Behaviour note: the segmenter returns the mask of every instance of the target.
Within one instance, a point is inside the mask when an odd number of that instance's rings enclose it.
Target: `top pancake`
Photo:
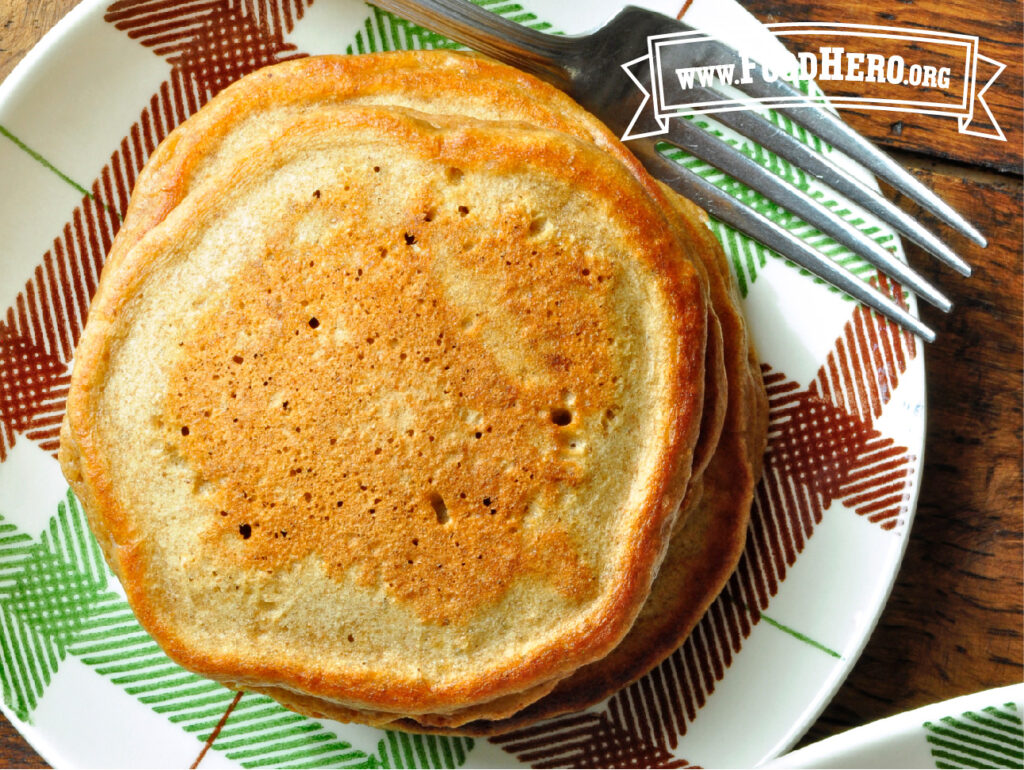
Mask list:
[[[282,686],[358,708],[417,714],[481,703],[550,681],[606,654],[626,634],[648,591],[686,485],[701,414],[706,313],[701,283],[659,207],[634,176],[602,152],[565,135],[526,127],[422,116],[393,108],[352,107],[264,124],[261,151],[209,172],[118,257],[103,279],[77,352],[61,460],[142,622],[177,660],[199,672],[243,686]]]

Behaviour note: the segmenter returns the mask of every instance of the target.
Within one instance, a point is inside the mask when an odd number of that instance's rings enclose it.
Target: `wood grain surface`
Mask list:
[[[954,160],[976,167],[986,167],[1019,175],[1024,157],[1022,153],[1021,93],[1024,86],[1024,61],[1021,44],[1024,34],[1020,0],[988,0],[983,4],[970,0],[857,0],[739,0],[744,6],[765,23],[798,21],[863,24],[953,33],[978,37],[978,52],[1007,66],[983,97],[1006,134],[1006,141],[1002,142],[959,134],[953,117],[874,111],[843,110],[843,117],[858,131],[887,148],[915,152],[930,157]],[[817,37],[817,45],[848,45],[842,37]],[[829,94],[843,94],[842,84],[821,81],[820,85]]]
[[[988,102],[1007,135],[1007,142],[959,135],[953,118],[870,112],[843,112],[857,129],[890,149],[904,165],[974,222],[991,240],[986,250],[951,236],[951,241],[976,269],[973,277],[965,280],[909,247],[911,262],[953,297],[958,307],[947,317],[925,306],[923,319],[939,331],[939,341],[927,347],[928,409],[927,445],[922,491],[904,562],[879,624],[850,676],[801,744],[914,707],[987,688],[1019,682],[1024,678],[1022,488],[1022,234],[1021,131],[1022,36],[1019,0],[989,0],[982,7],[971,0],[785,0],[741,0],[762,21],[837,21],[919,28],[980,36],[980,52],[1009,66],[989,92]],[[0,80],[75,2],[71,0],[0,0]],[[0,717],[0,767],[46,767],[45,763],[7,722]]]

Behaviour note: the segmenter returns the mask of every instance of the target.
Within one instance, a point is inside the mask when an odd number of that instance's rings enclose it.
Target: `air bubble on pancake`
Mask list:
[[[530,237],[540,237],[545,235],[550,232],[553,227],[546,216],[542,215],[537,215],[531,219],[529,226],[528,231]]]
[[[308,324],[311,329],[317,329],[320,325],[320,321],[315,317],[309,318]]]
[[[445,176],[446,180],[449,184],[456,185],[462,182],[463,174],[462,170],[456,167],[449,167],[446,169]]]
[[[405,243],[410,246],[416,244],[416,239],[415,235],[407,232],[404,236]]]
[[[587,442],[582,436],[574,435],[569,435],[562,438],[560,441],[562,453],[569,456],[581,456],[587,452]]]
[[[601,426],[604,431],[607,432],[616,419],[617,415],[615,409],[611,408],[607,408],[604,413],[601,420]]]
[[[479,412],[466,406],[461,406],[459,412],[459,416],[462,421],[468,424],[475,424],[479,422],[482,414]]]
[[[247,523],[239,524],[239,533],[243,539],[249,539],[252,534],[252,529],[251,525]]]
[[[470,210],[468,206],[464,205],[459,205],[458,210],[459,214],[464,217],[468,215]]]
[[[433,491],[428,494],[428,500],[435,513],[437,520],[439,524],[447,524],[450,519],[448,508],[442,496],[437,491]]]
[[[556,407],[551,410],[550,415],[551,422],[559,426],[567,426],[572,422],[573,418],[572,412],[569,409],[560,407]]]
[[[525,511],[521,521],[522,525],[528,529],[543,515],[544,507],[539,497],[535,497],[526,504]]]

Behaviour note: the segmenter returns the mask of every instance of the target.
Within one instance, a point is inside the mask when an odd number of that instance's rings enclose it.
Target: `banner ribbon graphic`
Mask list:
[[[789,40],[798,51],[788,72],[776,72],[740,52],[739,59],[717,62],[713,38],[693,30],[648,37],[648,54],[621,65],[643,94],[644,100],[621,139],[625,140],[667,134],[670,118],[735,110],[831,104],[835,108],[855,108],[956,117],[959,133],[1007,141],[984,97],[1006,65],[979,53],[979,37],[960,34],[858,24],[786,23],[766,25],[780,40]],[[806,96],[751,98],[734,87],[752,83],[756,77],[771,82],[783,78]],[[813,84],[841,81],[844,93],[825,97]],[[814,40],[826,36],[828,43]]]

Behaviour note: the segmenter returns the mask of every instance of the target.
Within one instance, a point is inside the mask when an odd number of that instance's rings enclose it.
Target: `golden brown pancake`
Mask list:
[[[664,210],[671,211],[674,192],[655,182],[607,128],[560,90],[516,69],[478,55],[445,51],[398,51],[379,54],[309,57],[266,67],[232,84],[176,129],[158,147],[137,180],[126,216],[113,244],[103,275],[114,274],[122,257],[140,237],[177,205],[195,185],[251,152],[267,131],[299,114],[354,104],[377,104],[410,108],[426,113],[461,116],[483,120],[516,121],[567,133],[604,149],[627,167]],[[698,480],[718,441],[724,417],[725,376],[719,323],[709,311],[705,398],[702,428],[694,454],[693,479]],[[706,269],[701,256],[687,252],[687,257],[702,273]],[[690,499],[679,514],[684,517],[692,507]],[[672,216],[672,227],[681,227]]]
[[[706,312],[700,279],[649,189],[609,155],[565,134],[525,126],[418,115],[394,108],[356,107],[298,116],[253,130],[262,148],[206,175],[111,261],[78,351],[62,440],[61,461],[142,624],[184,666],[239,687],[284,688],[356,709],[441,714],[537,688],[607,654],[626,634],[648,593],[688,480],[703,400]]]
[[[294,112],[330,108],[338,104],[372,101],[434,109],[485,118],[505,118],[542,123],[608,146],[636,172],[639,168],[602,125],[559,92],[515,70],[484,59],[443,52],[412,52],[362,57],[327,57],[293,62],[260,72],[233,85],[171,135],[155,154],[137,183],[128,215],[116,241],[104,275],[114,274],[122,254],[196,184],[238,155],[250,152],[243,145],[276,121],[287,120]],[[698,480],[717,442],[724,414],[724,371],[718,320],[711,313],[706,356],[706,395],[699,441],[695,449],[693,476]],[[552,688],[554,682],[489,704],[460,710],[457,715],[438,715],[441,724],[455,724],[475,718],[501,718]],[[467,81],[455,90],[439,88],[439,80],[460,76]],[[680,513],[685,516],[694,506],[688,503]],[[641,172],[638,176],[649,186],[651,181]],[[336,706],[336,717],[347,713]]]
[[[768,406],[756,353],[741,312],[738,291],[722,249],[704,222],[704,215],[692,203],[678,196],[672,196],[673,205],[686,223],[695,242],[704,244],[697,252],[705,256],[711,284],[710,296],[723,330],[728,387],[725,423],[717,448],[703,473],[691,510],[674,531],[668,551],[648,599],[629,634],[607,657],[583,667],[559,683],[550,694],[503,720],[477,720],[446,730],[444,724],[419,718],[396,721],[387,726],[418,732],[444,732],[480,736],[501,734],[544,719],[593,706],[656,667],[684,641],[727,582],[744,547],[754,488],[760,477],[767,432]]]
[[[293,60],[259,70],[229,86],[177,128],[156,149],[137,180],[126,215],[108,257],[107,266],[116,265],[133,244],[154,225],[162,220],[199,182],[233,162],[276,121],[287,121],[295,111],[310,112],[334,105],[375,104],[406,107],[430,114],[462,115],[485,120],[519,121],[570,134],[610,151],[636,174],[637,178],[657,199],[661,194],[653,180],[602,123],[556,88],[513,68],[479,56],[445,51],[398,51],[381,54],[321,56]]]
[[[725,584],[743,548],[754,486],[760,476],[767,429],[767,405],[759,364],[740,309],[738,292],[721,248],[704,223],[703,214],[684,198],[673,196],[673,205],[691,228],[688,235],[700,244],[711,283],[710,297],[723,328],[728,387],[725,425],[721,440],[695,489],[691,485],[692,509],[675,527],[668,552],[646,602],[631,631],[609,655],[552,684],[538,701],[531,692],[528,703],[519,709],[516,704],[491,704],[450,714],[418,715],[414,718],[389,719],[386,713],[368,714],[316,699],[298,700],[286,693],[270,693],[292,708],[317,717],[362,722],[410,731],[488,736],[519,729],[540,720],[587,708],[649,672],[682,643]],[[480,713],[490,714],[485,718],[468,718]]]
[[[474,706],[463,707],[446,714],[417,714],[415,719],[399,716],[394,713],[351,708],[330,700],[319,698],[279,687],[249,687],[245,689],[270,696],[289,709],[317,719],[331,719],[342,722],[356,722],[376,727],[395,727],[409,731],[433,731],[438,728],[446,732],[459,733],[458,725],[484,720],[503,720],[513,716],[524,708],[552,691],[560,680],[556,679],[521,692],[505,696]]]
[[[187,193],[193,183],[216,171],[217,164],[232,155],[218,143],[229,142],[236,153],[251,124],[263,122],[272,115],[342,103],[381,101],[495,119],[501,117],[541,123],[588,139],[635,164],[603,127],[559,92],[512,69],[482,59],[441,52],[412,52],[364,57],[330,57],[293,62],[246,79],[226,91],[186,124],[188,135],[175,136],[159,149],[141,178],[133,196],[132,207],[114,249],[111,262]],[[694,475],[697,482],[692,485],[683,515],[694,509],[703,511],[702,522],[687,529],[706,532],[709,520],[716,522],[719,544],[717,553],[712,541],[703,552],[689,553],[690,564],[725,553],[723,577],[732,566],[724,543],[737,541],[725,531],[741,532],[745,526],[735,511],[743,508],[742,495],[720,493],[717,505],[713,505],[714,490],[697,506],[700,472],[711,457],[725,410],[724,399],[715,395],[727,390],[715,368],[718,323],[713,316],[709,319],[707,393],[701,438],[695,452]],[[417,716],[420,720],[441,727],[480,717],[501,718],[554,686],[550,682],[522,693],[447,714]],[[718,593],[711,579],[697,587],[691,578],[688,591],[669,590],[668,594],[677,598],[673,611],[680,621],[661,630],[664,637],[682,639],[688,629],[686,617],[678,615],[680,610],[689,612]],[[616,668],[615,654],[606,659],[605,682],[613,689],[658,663],[660,653],[650,647],[647,654],[622,656],[633,663],[626,677]],[[382,723],[390,717],[385,711],[375,716],[323,701],[317,715]],[[278,691],[282,698],[308,713],[315,713],[316,699]],[[669,586],[672,573],[679,585],[698,572],[667,569],[658,584]],[[566,698],[564,685],[558,696],[562,703],[581,702],[586,676],[576,679],[577,696]],[[444,90],[443,80],[461,74],[460,88]],[[763,424],[763,411],[750,417],[753,425]],[[716,462],[721,472],[728,454],[723,450]],[[684,540],[677,531],[672,548],[675,553]],[[597,664],[581,671],[600,678]],[[681,212],[681,218],[695,220],[695,210]],[[693,239],[694,244],[711,237],[702,226],[703,234]],[[627,639],[645,639],[640,627]],[[275,89],[268,98],[263,92],[273,79]],[[748,447],[757,447],[758,441],[749,436]],[[550,711],[556,700],[553,696],[544,708]],[[709,247],[721,255],[713,238]],[[751,452],[759,465],[759,448]],[[588,700],[597,700],[593,686]],[[735,480],[747,478],[732,472]],[[490,723],[472,725],[473,730]]]
[[[376,104],[406,107],[427,113],[463,116],[483,120],[516,121],[570,134],[605,149],[634,173],[637,179],[666,210],[673,208],[668,199],[676,194],[655,182],[605,125],[556,88],[514,68],[474,54],[445,51],[396,51],[380,54],[309,57],[266,67],[232,84],[170,134],[154,152],[136,182],[130,204],[107,259],[104,275],[114,274],[123,255],[146,231],[165,217],[197,184],[252,151],[252,147],[269,128],[300,113],[329,109],[339,105]],[[694,458],[693,477],[698,480],[716,445],[724,417],[724,369],[718,320],[709,316],[704,418]],[[686,254],[702,272],[705,268],[699,255]],[[687,504],[681,515],[693,508]]]

